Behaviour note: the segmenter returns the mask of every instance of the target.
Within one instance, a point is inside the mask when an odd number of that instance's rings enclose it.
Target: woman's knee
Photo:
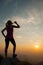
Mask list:
[[[16,48],[16,43],[14,39],[13,42],[13,44]]]
[[[16,47],[16,43],[14,43],[14,47]]]

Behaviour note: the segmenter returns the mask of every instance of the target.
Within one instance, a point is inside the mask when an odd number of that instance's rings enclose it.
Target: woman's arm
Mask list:
[[[6,37],[4,33],[4,31],[7,29],[5,28],[0,32],[2,33],[4,37]]]
[[[14,28],[20,28],[19,24],[15,21],[14,23],[18,26],[13,25]]]

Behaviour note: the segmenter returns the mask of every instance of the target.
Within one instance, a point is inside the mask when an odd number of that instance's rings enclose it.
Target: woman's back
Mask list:
[[[7,32],[7,38],[13,38],[13,26],[11,25],[6,28]]]

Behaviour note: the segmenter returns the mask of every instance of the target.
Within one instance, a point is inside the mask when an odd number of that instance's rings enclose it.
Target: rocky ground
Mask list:
[[[32,64],[26,61],[20,61],[17,57],[9,58],[4,58],[4,57],[0,55],[0,65],[32,65]]]

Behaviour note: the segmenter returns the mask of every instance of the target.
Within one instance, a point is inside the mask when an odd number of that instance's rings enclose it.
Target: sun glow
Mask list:
[[[39,48],[39,45],[35,45],[35,48]]]

